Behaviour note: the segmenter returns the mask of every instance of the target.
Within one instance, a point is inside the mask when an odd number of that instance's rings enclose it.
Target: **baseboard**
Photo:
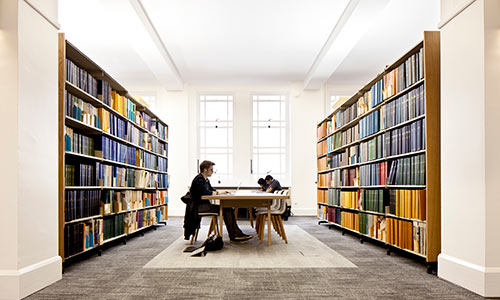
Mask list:
[[[62,278],[62,261],[59,255],[51,258],[18,270],[0,270],[0,299],[21,299],[55,282]]]
[[[295,208],[292,206],[291,210],[294,216],[317,216],[317,209],[315,208]]]
[[[489,268],[480,266],[454,257],[444,254],[440,254],[438,257],[438,276],[443,279],[458,285],[467,289],[484,297],[500,297],[500,285],[498,284],[500,281],[500,268]]]

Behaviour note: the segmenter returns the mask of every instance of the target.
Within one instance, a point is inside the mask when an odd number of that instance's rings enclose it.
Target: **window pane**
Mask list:
[[[258,146],[263,147],[279,147],[281,138],[280,137],[280,129],[278,128],[259,128],[259,133]]]
[[[259,108],[258,106],[259,111],[259,115],[258,120],[280,120],[280,102],[259,102]]]
[[[206,102],[206,119],[209,120],[218,120],[223,121],[228,120],[228,106],[227,102]]]
[[[206,128],[206,146],[209,147],[228,147],[228,132],[227,128]]]

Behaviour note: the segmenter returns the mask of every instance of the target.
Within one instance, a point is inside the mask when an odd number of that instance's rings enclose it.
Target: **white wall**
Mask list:
[[[479,0],[474,2],[446,24],[441,30],[441,143],[442,155],[441,159],[442,205],[442,251],[438,258],[438,275],[443,278],[473,291],[483,296],[491,297],[500,296],[500,240],[497,235],[500,224],[500,204],[497,185],[500,179],[500,162],[498,156],[500,149],[500,110],[498,96],[498,89],[500,56],[499,52],[500,38],[499,32],[500,6],[498,0]],[[463,9],[463,3],[471,1],[442,1],[442,7],[448,7],[442,14],[443,19],[453,15],[453,8]]]
[[[193,177],[197,174],[198,106],[198,96],[202,93],[231,93],[233,97],[234,126],[233,141],[235,157],[233,169],[234,179],[221,184],[236,185],[243,180],[242,185],[256,186],[250,175],[251,143],[251,126],[252,110],[250,98],[251,93],[283,93],[289,97],[290,105],[290,165],[293,212],[297,215],[316,215],[316,209],[316,123],[325,116],[324,106],[325,96],[324,90],[302,92],[300,84],[274,86],[251,85],[225,86],[188,86],[181,92],[167,92],[162,89],[157,89],[156,113],[169,124],[169,174],[171,174],[171,183],[169,191],[169,215],[174,216],[184,216],[185,205],[180,201],[180,197],[184,195]],[[143,88],[137,87],[130,90],[146,90]]]
[[[0,93],[2,112],[1,124],[3,128],[2,133],[2,171],[0,187],[3,192],[0,216],[0,228],[3,242],[0,248],[0,299],[20,299],[52,283],[61,278],[61,259],[58,255],[58,101],[57,85],[58,69],[57,29],[29,5],[23,1],[0,0],[0,37],[2,41],[0,48],[0,79],[1,83]],[[57,11],[57,1],[51,1],[55,6]]]

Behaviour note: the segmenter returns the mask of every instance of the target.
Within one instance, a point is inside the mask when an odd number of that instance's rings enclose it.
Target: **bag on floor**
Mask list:
[[[206,239],[202,245],[203,248],[203,246],[205,247],[205,251],[215,251],[219,250],[223,248],[224,243],[221,236],[212,235]]]

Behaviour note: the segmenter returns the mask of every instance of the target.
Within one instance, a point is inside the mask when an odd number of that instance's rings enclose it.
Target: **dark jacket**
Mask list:
[[[199,226],[201,219],[198,214],[198,205],[203,201],[208,201],[206,200],[201,200],[201,197],[205,195],[212,195],[212,192],[216,190],[211,186],[211,185],[208,179],[205,179],[202,174],[198,174],[193,180],[191,184],[190,191],[190,197],[183,197],[183,200],[186,204],[186,209],[184,219],[184,236],[187,241],[190,237],[190,236],[195,234],[196,230]]]

